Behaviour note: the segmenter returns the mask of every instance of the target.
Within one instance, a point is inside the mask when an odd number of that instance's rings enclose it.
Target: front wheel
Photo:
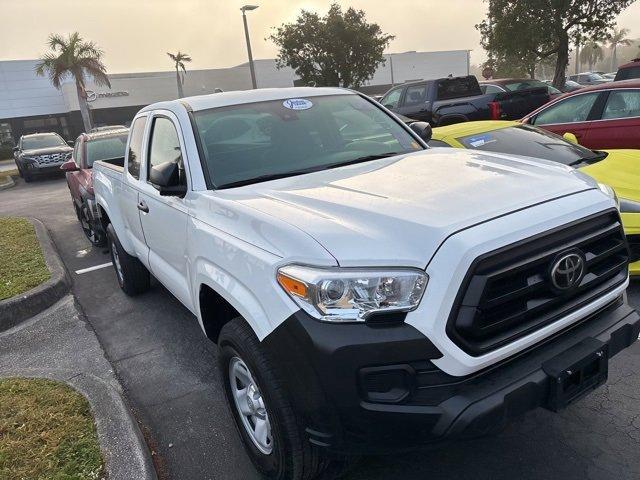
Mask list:
[[[239,317],[224,325],[219,336],[218,366],[224,386],[227,402],[246,450],[256,468],[265,477],[272,480],[309,480],[314,479],[338,462],[331,460],[306,440],[304,433],[304,423],[289,401],[287,394],[272,361],[245,320]]]
[[[149,272],[139,259],[128,254],[122,246],[115,232],[113,225],[109,224],[107,228],[107,237],[112,261],[118,282],[121,288],[127,295],[132,296],[142,293],[148,289],[150,285],[150,276]]]

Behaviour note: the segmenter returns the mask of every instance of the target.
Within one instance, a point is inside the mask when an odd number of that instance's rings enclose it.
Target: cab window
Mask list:
[[[418,105],[425,102],[426,98],[427,87],[425,83],[420,85],[415,85],[407,87],[404,100],[403,106],[411,106]]]
[[[398,88],[393,90],[388,93],[382,98],[380,103],[384,106],[388,108],[396,108],[400,100],[401,95],[402,91],[402,88]]]
[[[153,121],[149,148],[147,172],[147,178],[149,178],[149,172],[152,167],[171,162],[175,163],[182,164],[182,156],[180,144],[177,131],[173,123],[169,118],[163,117],[156,117]],[[181,177],[181,183],[186,184],[183,174]]]

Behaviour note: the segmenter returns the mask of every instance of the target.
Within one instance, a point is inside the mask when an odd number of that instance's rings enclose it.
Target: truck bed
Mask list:
[[[124,157],[118,157],[116,158],[98,161],[94,162],[94,167],[97,165],[106,168],[120,172],[122,172],[124,168]]]

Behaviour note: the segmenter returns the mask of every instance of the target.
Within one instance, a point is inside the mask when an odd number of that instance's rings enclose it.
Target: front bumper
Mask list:
[[[389,452],[447,440],[478,436],[499,429],[511,419],[529,410],[549,406],[550,377],[543,371],[542,364],[586,339],[594,338],[605,343],[610,358],[632,344],[640,334],[640,317],[621,297],[589,317],[532,348],[496,365],[466,377],[452,377],[438,369],[428,360],[440,357],[440,353],[426,337],[407,324],[370,326],[365,324],[335,325],[318,322],[302,312],[292,315],[263,341],[278,366],[295,408],[304,418],[308,438],[311,443],[334,452],[356,454]]]

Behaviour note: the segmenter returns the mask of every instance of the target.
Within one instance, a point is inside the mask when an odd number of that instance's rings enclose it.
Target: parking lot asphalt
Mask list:
[[[120,292],[111,266],[76,275],[78,270],[110,262],[105,249],[92,248],[85,238],[75,217],[64,178],[39,180],[27,185],[20,181],[16,187],[0,193],[0,215],[28,215],[41,219],[49,229],[73,280],[73,292],[98,337],[154,452],[159,476],[163,479],[258,479],[257,475],[244,453],[225,405],[215,365],[216,348],[202,334],[195,318],[156,282],[150,292],[131,299]],[[612,359],[608,384],[558,415],[540,409],[523,417],[496,436],[449,445],[438,449],[384,457],[364,458],[348,476],[347,480],[470,479],[558,479],[569,480],[640,479],[640,342]],[[630,302],[640,309],[640,282],[635,282],[628,290]]]

